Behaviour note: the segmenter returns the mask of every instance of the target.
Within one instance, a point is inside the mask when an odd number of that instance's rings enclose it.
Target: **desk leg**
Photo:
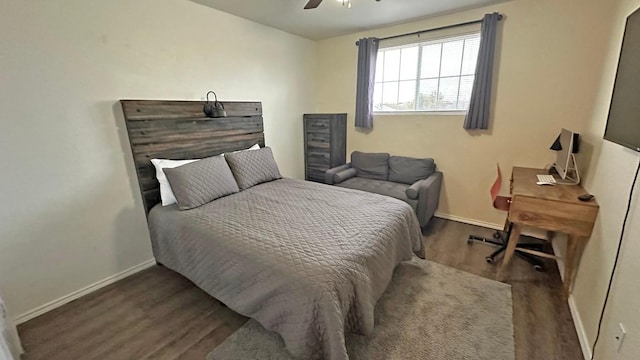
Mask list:
[[[508,217],[507,215],[505,222],[503,229],[503,230],[505,233],[508,232],[509,227],[511,223],[510,222]]]
[[[502,265],[500,271],[501,273],[505,270],[507,266],[514,254],[516,246],[517,246],[521,232],[521,225],[514,223],[508,242],[505,252]]]
[[[564,284],[563,283],[564,289],[563,293],[565,299],[568,299],[569,293],[570,293],[576,266],[577,266],[577,262],[582,252],[583,248],[586,244],[586,240],[574,235],[568,235],[567,249],[565,259]]]

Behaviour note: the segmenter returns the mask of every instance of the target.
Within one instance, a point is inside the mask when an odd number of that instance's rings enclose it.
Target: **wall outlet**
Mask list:
[[[626,331],[622,323],[618,323],[618,328],[615,334],[614,339],[614,343],[616,347],[616,351],[619,352],[622,346],[626,333]]]

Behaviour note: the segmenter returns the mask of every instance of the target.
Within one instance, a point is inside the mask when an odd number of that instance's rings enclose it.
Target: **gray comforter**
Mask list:
[[[260,322],[265,328],[279,333],[291,354],[302,359],[347,359],[344,331],[369,334],[374,326],[374,305],[386,288],[398,263],[411,258],[413,252],[424,258],[420,228],[416,217],[410,206],[400,200],[364,192],[291,179],[282,179],[258,185],[244,191],[213,201],[193,210],[179,211],[175,205],[166,207],[155,206],[150,213],[149,221],[154,253],[158,262],[188,278],[205,291],[237,312]]]

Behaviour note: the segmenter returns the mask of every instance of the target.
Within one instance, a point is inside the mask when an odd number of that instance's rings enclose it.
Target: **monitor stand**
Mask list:
[[[572,152],[571,154],[570,165],[569,165],[565,179],[557,179],[555,184],[562,185],[579,185],[581,180],[575,156]]]

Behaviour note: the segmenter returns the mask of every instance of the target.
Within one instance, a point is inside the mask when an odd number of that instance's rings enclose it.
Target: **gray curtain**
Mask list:
[[[469,109],[466,115],[463,127],[466,129],[487,129],[489,125],[494,60],[496,41],[496,37],[498,22],[500,19],[500,14],[495,13],[491,14],[486,14],[483,19],[481,29],[481,39],[476,70]]]
[[[356,99],[355,126],[368,129],[373,128],[373,96],[375,81],[375,71],[378,48],[378,38],[363,38],[358,41],[358,58]]]

